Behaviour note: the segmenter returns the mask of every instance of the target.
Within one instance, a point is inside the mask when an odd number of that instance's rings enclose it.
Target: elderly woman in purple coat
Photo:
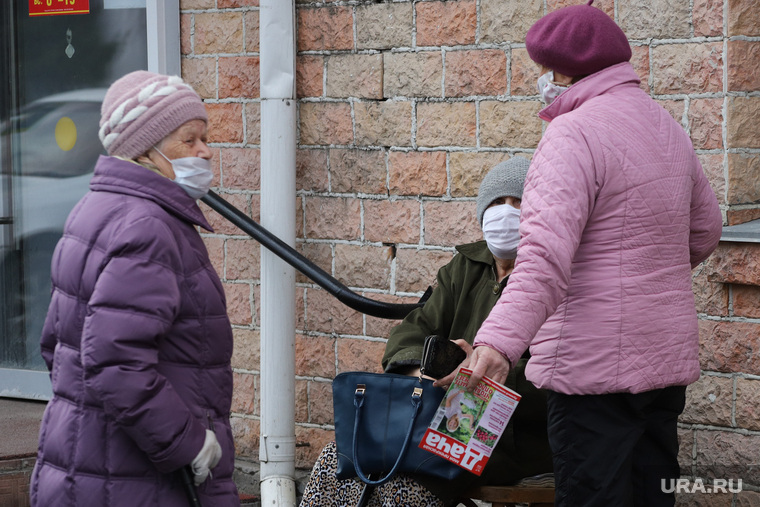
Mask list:
[[[99,157],[88,193],[71,212],[52,261],[52,297],[41,339],[41,350],[51,376],[54,396],[46,408],[40,431],[38,455],[30,486],[32,506],[108,507],[150,505],[165,507],[188,506],[188,495],[179,471],[191,470],[200,503],[207,506],[230,506],[240,504],[233,480],[234,446],[229,420],[232,390],[231,354],[233,342],[223,289],[196,227],[211,229],[195,201],[207,192],[213,176],[207,139],[207,114],[199,95],[179,78],[139,71],[124,76],[111,85],[103,102],[99,136],[109,156]]]

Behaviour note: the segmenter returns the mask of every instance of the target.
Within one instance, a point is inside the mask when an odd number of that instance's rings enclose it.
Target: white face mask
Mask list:
[[[196,200],[201,198],[208,193],[213,177],[213,173],[210,168],[210,161],[206,159],[198,157],[188,157],[171,160],[167,157],[156,147],[154,147],[158,153],[166,159],[172,166],[175,176],[174,182],[184,189],[187,194]]]
[[[558,96],[569,88],[568,86],[559,85],[553,82],[554,78],[553,71],[550,71],[540,76],[537,82],[537,87],[542,100],[542,101],[548,105],[552,103]]]
[[[500,259],[512,259],[516,258],[517,248],[520,240],[519,231],[520,210],[508,204],[503,204],[490,207],[485,212],[483,216],[483,231],[486,242],[489,249],[494,256]]]

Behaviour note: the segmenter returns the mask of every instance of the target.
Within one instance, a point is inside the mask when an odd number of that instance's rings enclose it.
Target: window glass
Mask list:
[[[50,297],[50,264],[55,246],[62,233],[65,220],[75,204],[86,193],[95,162],[104,151],[98,137],[100,107],[107,88],[113,81],[130,71],[148,68],[145,0],[90,0],[76,4],[86,6],[85,12],[30,15],[30,2],[10,2],[2,8],[2,75],[12,77],[1,81],[0,121],[2,174],[0,230],[2,322],[0,341],[0,367],[27,370],[46,370],[39,351],[39,340]]]

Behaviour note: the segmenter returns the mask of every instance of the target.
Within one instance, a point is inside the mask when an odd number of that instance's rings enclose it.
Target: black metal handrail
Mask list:
[[[323,288],[348,307],[365,314],[383,319],[402,319],[411,311],[423,305],[429,295],[428,291],[418,303],[402,304],[387,303],[369,299],[354,292],[295,250],[213,191],[209,191],[201,200],[223,217]]]

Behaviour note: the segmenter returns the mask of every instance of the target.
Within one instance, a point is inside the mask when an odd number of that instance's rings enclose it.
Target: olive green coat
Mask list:
[[[382,364],[386,372],[403,372],[406,368],[420,366],[424,337],[435,334],[452,339],[463,339],[471,344],[478,329],[500,296],[507,281],[497,282],[494,260],[484,241],[456,246],[459,254],[437,272],[437,285],[425,305],[411,312],[390,334]],[[521,394],[522,398],[483,474],[473,485],[499,485],[516,483],[521,478],[551,471],[551,456],[546,431],[546,416],[545,395],[525,379],[524,369],[528,357],[527,353],[509,374],[506,385]],[[467,486],[463,484],[451,485],[451,488],[442,488],[419,477],[417,479],[443,499]]]

